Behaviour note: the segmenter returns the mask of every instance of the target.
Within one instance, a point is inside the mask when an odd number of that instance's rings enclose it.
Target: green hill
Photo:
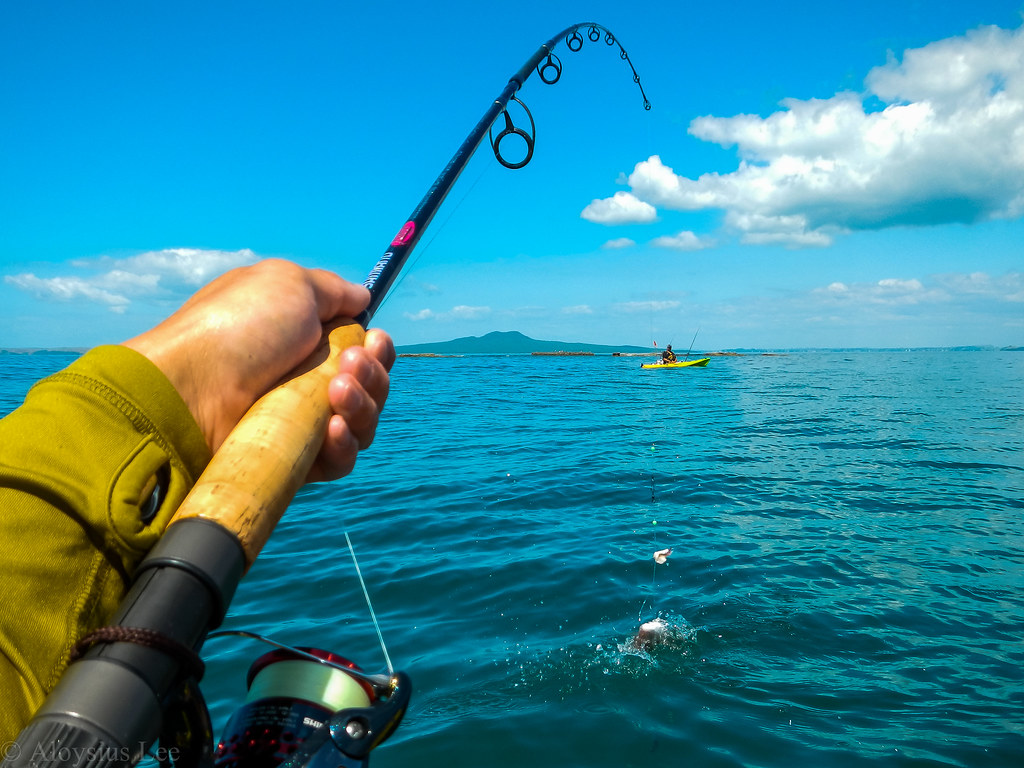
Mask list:
[[[536,340],[515,331],[501,332],[495,331],[480,337],[462,337],[450,341],[397,346],[398,354],[437,354],[442,355],[465,354],[522,354],[560,352],[589,352],[599,354],[610,354],[614,352],[653,352],[654,350],[646,347],[602,345],[556,341]]]

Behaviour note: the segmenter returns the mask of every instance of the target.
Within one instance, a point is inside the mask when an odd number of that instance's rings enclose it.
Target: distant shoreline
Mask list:
[[[1024,347],[964,347],[952,348],[916,347],[914,348],[800,348],[773,350],[757,350],[706,352],[694,352],[688,357],[696,359],[703,357],[781,357],[793,354],[824,353],[843,354],[888,352],[926,352],[949,353],[994,352],[1024,352]],[[396,356],[400,358],[441,358],[492,357],[660,357],[660,352],[622,352],[600,353],[581,351],[549,352],[505,352],[501,351],[436,353],[428,352],[403,352],[399,350]]]
[[[658,347],[621,344],[614,345],[535,339],[516,331],[493,331],[482,336],[462,337],[448,341],[399,345],[395,348],[399,356],[443,357],[473,355],[509,355],[576,356],[582,353],[590,353],[596,356],[635,356],[644,357],[661,356],[662,350]],[[689,349],[688,358],[798,353],[802,352],[841,352],[930,350],[935,351],[1024,351],[1022,346],[997,347],[990,345],[959,345],[947,347],[919,347],[871,348],[841,347],[835,348],[813,347],[800,348],[796,347],[746,348],[738,347],[712,352]],[[676,350],[677,357],[681,350]]]
[[[445,353],[418,352],[404,352],[398,351],[397,357],[444,358],[475,356],[522,356],[555,357],[660,357],[661,352],[622,352],[600,353],[589,351],[562,351],[502,352]],[[709,357],[739,357],[754,354],[765,356],[777,356],[785,353],[765,351],[761,352],[748,352],[744,353],[726,351],[722,352],[710,352],[692,353],[692,358]]]
[[[842,348],[823,348],[819,347],[766,349],[745,349],[741,351],[691,352],[691,357],[704,357],[779,356],[796,353],[824,352],[835,353],[874,352],[1024,352],[1024,346],[996,347],[992,346],[948,347]],[[547,351],[503,351],[499,350],[463,352],[419,352],[403,351],[403,347],[397,347],[397,357],[447,358],[473,356],[596,356],[627,357],[660,357],[661,351],[614,351],[610,352],[581,350]],[[20,347],[16,348],[0,348],[0,355],[82,355],[91,348],[59,347],[55,348]]]

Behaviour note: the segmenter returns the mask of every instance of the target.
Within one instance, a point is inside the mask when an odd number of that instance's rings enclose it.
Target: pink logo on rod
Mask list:
[[[402,228],[392,241],[391,246],[395,247],[404,245],[410,241],[415,231],[415,223],[412,221],[408,221]]]

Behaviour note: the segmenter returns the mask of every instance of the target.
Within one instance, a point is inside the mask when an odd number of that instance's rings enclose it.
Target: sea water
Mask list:
[[[385,664],[343,537],[350,533],[391,659],[413,679],[413,700],[402,727],[370,760],[375,766],[860,766],[1021,766],[1024,758],[1024,353],[908,351],[758,353],[712,359],[707,368],[646,371],[633,356],[399,358],[375,443],[348,479],[302,490],[235,598],[225,628],[262,632],[286,643],[326,647],[378,672]],[[266,648],[251,641],[225,637],[207,642],[204,690],[217,728],[243,700],[247,665]],[[67,364],[69,357],[0,355],[0,409],[14,408],[33,379]],[[645,653],[628,644],[640,623],[659,616],[671,626],[667,642]],[[660,566],[651,555],[670,546],[674,553]]]

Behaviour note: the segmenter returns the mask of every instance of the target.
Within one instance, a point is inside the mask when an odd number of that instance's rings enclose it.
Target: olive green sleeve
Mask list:
[[[157,539],[210,458],[208,447],[189,410],[172,385],[148,359],[124,346],[105,346],[88,352],[66,369],[35,384],[22,406],[0,421],[0,742],[13,739],[62,675],[71,647],[85,634],[109,622],[129,584],[132,572]]]

